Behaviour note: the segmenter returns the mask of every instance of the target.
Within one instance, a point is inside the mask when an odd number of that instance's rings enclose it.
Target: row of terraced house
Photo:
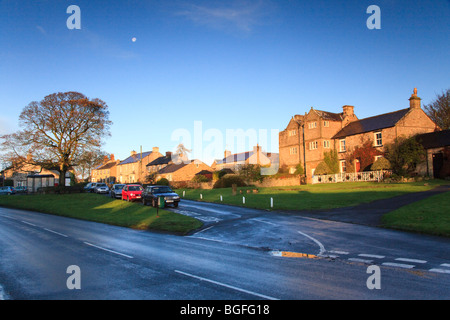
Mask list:
[[[92,172],[92,182],[100,181],[124,183],[145,182],[146,177],[153,173],[155,179],[165,178],[171,181],[190,181],[195,175],[202,174],[211,178],[211,173],[217,170],[224,169],[235,171],[242,165],[248,163],[259,164],[266,167],[275,165],[293,174],[299,165],[303,166],[307,182],[311,182],[317,165],[324,160],[324,156],[327,151],[336,150],[338,154],[340,172],[358,172],[363,170],[357,158],[350,166],[346,159],[349,152],[369,141],[380,152],[373,160],[381,157],[386,145],[394,142],[397,137],[408,137],[419,134],[423,135],[424,146],[427,150],[427,161],[422,167],[422,174],[437,177],[443,162],[449,162],[448,156],[450,145],[449,130],[441,131],[424,111],[421,106],[421,100],[417,95],[417,88],[409,99],[409,107],[384,114],[362,119],[357,118],[354,106],[344,105],[340,113],[318,110],[312,107],[305,115],[293,115],[285,129],[279,132],[279,153],[271,153],[263,152],[260,146],[255,146],[251,151],[233,154],[229,151],[225,150],[223,159],[215,160],[210,167],[199,159],[174,163],[171,151],[161,155],[157,146],[150,151],[140,153],[132,151],[130,156],[122,161],[115,160],[113,155]]]

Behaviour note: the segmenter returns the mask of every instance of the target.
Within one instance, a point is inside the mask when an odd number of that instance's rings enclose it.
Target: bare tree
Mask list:
[[[33,101],[23,109],[19,117],[19,124],[22,129],[15,133],[2,136],[1,146],[4,152],[4,160],[13,164],[16,168],[28,164],[39,166],[49,169],[55,169],[59,171],[59,184],[64,185],[65,175],[69,168],[77,163],[84,152],[96,150],[101,146],[103,138],[110,135],[109,128],[112,123],[109,119],[109,113],[107,104],[99,99],[89,99],[83,94],[77,92],[52,93],[39,102]]]
[[[434,101],[429,104],[424,106],[425,111],[432,120],[443,130],[450,129],[450,89],[448,89],[440,95],[438,95]]]

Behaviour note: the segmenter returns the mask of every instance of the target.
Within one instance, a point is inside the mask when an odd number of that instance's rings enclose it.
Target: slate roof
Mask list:
[[[444,131],[440,131],[423,134],[417,135],[416,140],[421,144],[422,144],[425,149],[437,148],[441,147],[450,146],[450,130],[442,130]]]
[[[380,115],[358,120],[350,123],[339,131],[333,138],[335,139],[342,138],[353,135],[367,132],[374,131],[395,126],[397,122],[401,119],[408,113],[410,109],[408,108],[393,112]]]
[[[118,164],[120,165],[132,163],[134,163],[140,160],[141,159],[141,155],[140,153],[136,153],[136,155],[132,156],[130,156]],[[146,157],[152,153],[152,151],[147,151],[149,152],[143,152],[142,155],[142,159]]]
[[[344,120],[343,119],[343,114],[341,113],[335,113],[324,111],[313,109],[323,120],[340,121]]]
[[[162,156],[160,157],[155,159],[151,162],[146,165],[147,166],[159,165],[164,164],[168,164],[171,160],[171,156]]]
[[[175,172],[180,169],[187,165],[186,163],[183,163],[179,164],[170,164],[163,168],[158,171],[158,174],[163,174]]]
[[[96,170],[101,170],[108,169],[113,167],[117,164],[114,160],[113,162],[109,162],[96,168]]]

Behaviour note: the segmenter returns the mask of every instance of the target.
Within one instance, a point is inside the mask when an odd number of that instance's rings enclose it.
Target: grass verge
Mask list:
[[[156,209],[139,203],[131,203],[95,194],[82,193],[80,194],[66,194],[28,195],[0,196],[0,206],[34,211],[68,217],[127,227],[142,230],[148,230],[168,232],[183,235],[202,226],[202,224],[199,220],[186,216],[165,210],[159,209],[159,218]]]
[[[366,182],[323,184],[282,187],[258,188],[258,193],[253,193],[254,188],[248,187],[238,188],[238,194],[233,196],[231,188],[205,190],[195,189],[178,189],[177,193],[182,196],[184,191],[184,199],[228,204],[262,209],[285,210],[324,210],[342,207],[352,206],[377,200],[390,198],[408,193],[424,191],[432,189],[441,184],[448,183],[443,180],[429,180],[429,181],[402,183],[386,183]],[[271,207],[271,197],[273,200],[273,207]],[[245,205],[243,202],[243,197],[245,197]],[[219,199],[222,195],[222,201]]]
[[[387,214],[382,217],[382,222],[384,227],[392,228],[429,234],[450,237],[450,192],[439,194],[403,207]]]

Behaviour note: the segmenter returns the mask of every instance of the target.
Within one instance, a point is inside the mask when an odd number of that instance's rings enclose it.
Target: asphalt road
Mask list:
[[[194,216],[206,222],[204,228],[189,236],[179,236],[141,231],[26,211],[0,208],[0,299],[96,299],[202,300],[260,300],[335,299],[450,299],[450,240],[337,222],[313,219],[294,215],[188,201],[183,201],[175,211]],[[378,265],[380,289],[369,289],[367,285],[370,276],[369,266]],[[75,274],[81,289],[70,289],[68,282]],[[309,254],[309,257],[284,257],[283,253]],[[78,266],[79,274],[70,272],[70,266]]]

